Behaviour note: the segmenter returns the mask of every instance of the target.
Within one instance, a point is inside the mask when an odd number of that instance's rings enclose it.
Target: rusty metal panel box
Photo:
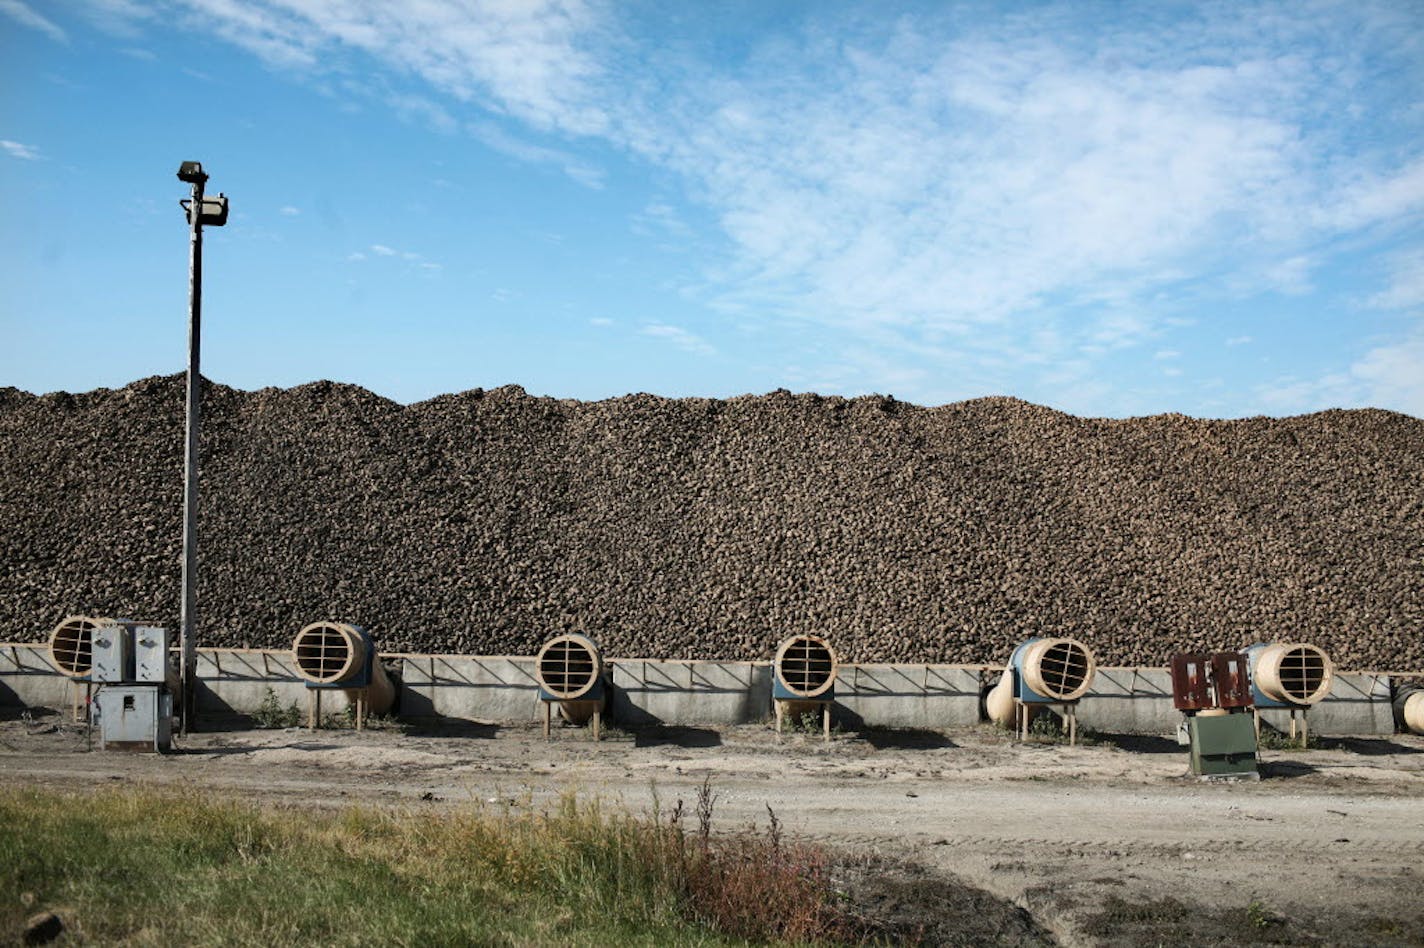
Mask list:
[[[1239,652],[1219,652],[1211,655],[1212,671],[1212,681],[1218,706],[1227,709],[1252,707],[1253,697],[1246,655]]]
[[[1203,653],[1182,653],[1172,656],[1170,668],[1174,706],[1177,710],[1193,711],[1212,707],[1208,673],[1211,657]]]
[[[161,627],[147,626],[139,626],[134,629],[134,680],[141,683],[162,684],[167,680],[169,669],[169,638],[167,630]]]

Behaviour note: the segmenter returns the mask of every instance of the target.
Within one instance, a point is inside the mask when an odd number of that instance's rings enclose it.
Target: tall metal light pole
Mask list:
[[[204,199],[204,187],[208,177],[199,162],[185,161],[180,166],[177,178],[192,185],[191,201],[183,202],[190,226],[190,263],[188,361],[186,384],[183,559],[180,645],[181,655],[181,734],[188,734],[195,715],[196,671],[196,643],[194,629],[196,614],[198,475],[201,379],[200,370],[202,273],[202,229],[205,224],[222,227],[226,222],[228,210],[226,197],[220,194],[217,199]]]

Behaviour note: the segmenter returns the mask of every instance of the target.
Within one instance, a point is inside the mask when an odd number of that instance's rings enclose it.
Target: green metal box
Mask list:
[[[1243,713],[1223,715],[1194,715],[1189,718],[1190,765],[1192,774],[1211,776],[1257,774],[1257,741],[1252,715]]]

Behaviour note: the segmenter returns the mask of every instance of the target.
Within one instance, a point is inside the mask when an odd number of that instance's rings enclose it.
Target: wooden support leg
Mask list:
[[[831,705],[829,701],[822,704],[823,718],[823,736],[824,742],[829,743],[831,739]]]
[[[363,730],[364,724],[364,716],[367,700],[368,690],[364,688],[359,690],[356,698],[355,721],[355,727],[358,732]]]
[[[1065,717],[1068,722],[1068,726],[1070,742],[1070,746],[1075,746],[1077,734],[1076,715],[1076,707],[1068,704],[1065,708]]]
[[[596,743],[601,740],[601,721],[602,713],[600,709],[595,709],[592,718],[592,723],[593,737]]]
[[[779,700],[774,702],[775,728],[779,742],[781,740],[783,724],[784,710],[783,705]]]
[[[552,701],[543,701],[544,708],[543,735],[547,742],[551,737]]]
[[[1308,745],[1308,719],[1304,711],[1301,715],[1301,748],[1306,749]]]
[[[1290,739],[1295,740],[1297,736],[1297,716],[1296,709],[1292,708],[1290,712]]]

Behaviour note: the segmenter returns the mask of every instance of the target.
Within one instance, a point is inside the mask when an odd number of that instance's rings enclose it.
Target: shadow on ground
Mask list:
[[[681,726],[656,725],[638,728],[632,731],[635,747],[653,747],[670,745],[685,748],[701,748],[718,747],[723,743],[720,733],[713,729]]]
[[[902,729],[865,728],[857,732],[856,736],[878,750],[893,749],[905,749],[910,750],[952,748],[958,746],[945,735],[935,730],[910,728]]]

